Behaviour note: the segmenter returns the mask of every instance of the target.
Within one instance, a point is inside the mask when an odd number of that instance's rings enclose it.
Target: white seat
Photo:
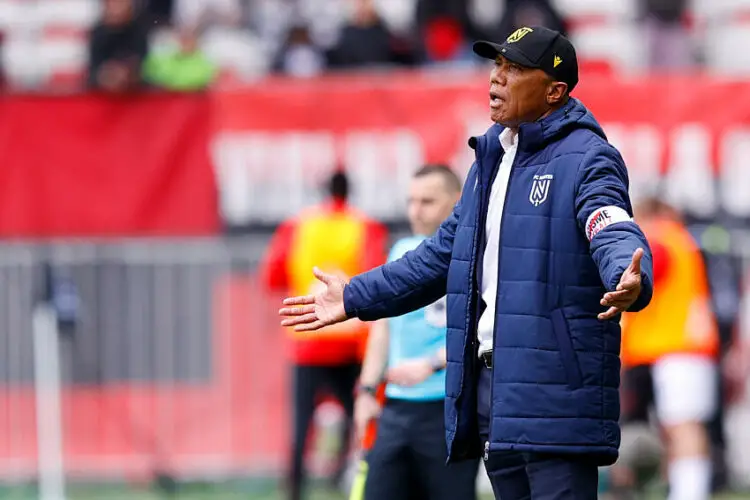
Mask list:
[[[298,4],[299,22],[307,25],[311,38],[315,44],[327,48],[333,47],[338,40],[341,29],[348,21],[352,13],[352,3],[339,0],[301,0]]]
[[[731,76],[750,76],[750,52],[745,48],[750,47],[750,26],[744,25],[724,25],[709,28],[706,32],[704,43],[707,67],[714,73]]]
[[[100,2],[96,0],[39,0],[37,4],[37,14],[40,18],[45,26],[61,26],[84,30],[88,29],[96,22],[100,15],[101,7]]]
[[[259,39],[247,31],[218,28],[214,28],[205,33],[200,42],[200,46],[204,53],[222,69],[227,69],[231,70],[241,77],[247,79],[263,76],[269,71],[269,61],[267,55],[263,49],[263,45]]]
[[[88,61],[88,49],[86,40],[76,37],[53,37],[42,40],[39,44],[38,56],[41,60],[49,69],[50,73],[63,72],[76,72],[86,68]]]
[[[19,11],[22,7],[17,0],[0,0],[0,28],[4,31],[11,29],[21,15]]]
[[[380,15],[391,30],[402,33],[407,32],[413,26],[415,22],[417,2],[414,0],[375,0],[375,4]]]
[[[238,17],[241,15],[241,6],[239,0],[175,0],[173,10],[173,20],[177,26],[194,26],[198,24],[202,16],[209,13],[229,18]]]
[[[633,19],[637,16],[638,10],[637,0],[552,0],[553,7],[556,7],[562,16],[571,18],[592,16],[601,17],[613,20],[626,20]]]
[[[584,59],[609,61],[614,69],[624,72],[638,72],[647,66],[647,48],[639,27],[634,23],[607,23],[603,25],[592,25],[582,26],[574,30],[570,35],[571,40],[575,46],[579,58]]]
[[[42,26],[42,21],[37,11],[36,4],[25,0],[0,0],[0,29],[7,33],[26,33],[34,31],[38,29]]]
[[[690,6],[691,10],[698,19],[709,21],[731,20],[733,16],[738,13],[742,13],[746,14],[750,13],[750,1],[746,0],[692,0]]]
[[[2,66],[9,84],[14,87],[23,88],[35,87],[44,81],[49,76],[49,71],[39,56],[39,44],[35,38],[22,36],[9,36],[4,41],[2,48]]]

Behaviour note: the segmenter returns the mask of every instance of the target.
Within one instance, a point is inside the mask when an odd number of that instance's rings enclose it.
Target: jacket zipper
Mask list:
[[[479,139],[475,150],[477,159],[477,167],[479,166],[479,160],[482,156],[481,149],[481,142]],[[472,351],[475,355],[478,348],[476,335],[471,335],[471,341]],[[459,412],[457,410],[454,420],[453,427],[455,432],[457,431],[458,427]],[[474,241],[473,239],[475,249],[478,242],[478,234],[475,230]],[[481,178],[481,173],[478,168],[477,168],[476,177],[477,184]],[[452,455],[453,449],[453,441],[452,439],[450,447],[448,460],[450,460],[450,455]],[[477,220],[482,221],[481,213],[478,212],[475,217],[475,223]],[[471,258],[476,262],[476,254],[474,251]],[[475,280],[472,275],[469,280]],[[468,325],[471,327],[471,321]],[[471,332],[471,328],[469,328],[469,332]],[[462,387],[460,391],[464,391]],[[462,379],[462,386],[464,381]],[[471,318],[472,314],[468,317]]]
[[[492,441],[492,409],[494,398],[494,370],[496,365],[497,339],[498,324],[497,317],[497,313],[499,301],[501,261],[502,251],[502,231],[505,226],[504,221],[507,209],[507,202],[515,170],[515,166],[517,158],[517,153],[521,143],[516,145],[516,156],[511,164],[507,187],[504,197],[503,210],[501,215],[500,232],[498,239],[497,285],[495,302],[493,328],[492,363],[492,370],[490,393],[490,402],[488,440],[485,444],[485,461],[489,459],[490,444]],[[498,176],[500,166],[498,164]],[[495,181],[498,179],[496,175]]]

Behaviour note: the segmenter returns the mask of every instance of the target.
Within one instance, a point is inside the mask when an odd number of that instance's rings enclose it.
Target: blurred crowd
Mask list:
[[[470,42],[480,38],[501,39],[520,25],[544,25],[568,34],[577,46],[584,70],[625,71],[658,69],[683,70],[704,64],[710,69],[734,73],[748,70],[750,63],[730,49],[750,40],[746,13],[750,11],[750,0],[457,0],[0,0],[0,22],[3,72],[10,87],[19,90],[77,87],[86,82],[91,86],[114,91],[147,85],[174,90],[196,90],[218,81],[247,82],[274,72],[304,78],[328,71],[378,67],[471,66],[480,63],[471,55]]]

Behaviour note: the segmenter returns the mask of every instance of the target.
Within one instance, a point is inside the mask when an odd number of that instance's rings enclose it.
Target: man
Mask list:
[[[138,88],[141,83],[141,66],[148,50],[147,29],[139,19],[134,0],[104,0],[102,20],[92,29],[89,42],[89,69],[88,82],[90,87],[112,93],[121,93]]]
[[[262,270],[262,281],[270,288],[298,294],[315,293],[317,284],[308,271],[316,261],[336,276],[350,276],[380,264],[385,260],[386,231],[382,225],[364,216],[348,204],[349,184],[346,173],[336,172],[331,177],[328,188],[330,200],[321,205],[307,209],[296,217],[281,224],[270,245]],[[350,320],[312,335],[304,332],[292,332],[293,384],[293,400],[294,414],[292,434],[292,452],[289,483],[291,500],[301,499],[305,477],[303,463],[306,439],[318,399],[324,391],[331,393],[342,403],[348,419],[344,432],[340,463],[333,479],[338,483],[345,470],[354,401],[354,391],[360,370],[360,364],[366,343],[367,327],[357,320]]]
[[[705,500],[711,497],[711,450],[706,424],[716,411],[717,361],[719,342],[717,326],[711,310],[711,301],[705,265],[699,247],[681,221],[675,210],[657,199],[648,199],[639,205],[636,215],[653,248],[653,278],[656,289],[650,308],[640,314],[625,314],[622,342],[622,359],[626,369],[624,378],[627,395],[624,406],[624,421],[630,425],[649,421],[649,407],[653,404],[666,438],[670,500]]]
[[[364,500],[390,499],[469,500],[476,498],[477,461],[464,461],[446,466],[444,431],[446,309],[444,296],[426,307],[402,316],[376,322],[371,330],[355,406],[355,425],[361,436],[371,420],[378,418],[377,438],[367,458],[369,471],[364,492]],[[400,240],[394,245],[388,260],[394,261],[436,232],[440,225],[450,214],[461,193],[461,181],[449,167],[442,165],[427,165],[416,172],[410,186],[408,205],[408,217],[414,235]],[[383,409],[376,398],[377,386],[387,373],[386,402]]]
[[[185,26],[180,29],[178,36],[179,43],[177,47],[158,51],[152,51],[147,57],[144,63],[143,72],[144,79],[148,84],[161,89],[177,92],[199,91],[208,87],[213,81],[217,73],[217,68],[214,63],[199,47],[200,28]]]
[[[476,456],[484,449],[485,465],[496,496],[503,500],[540,499],[597,499],[598,465],[612,464],[618,456],[619,430],[620,313],[643,309],[651,298],[651,257],[646,238],[632,219],[626,168],[617,150],[608,143],[601,128],[581,102],[569,96],[578,81],[576,55],[572,44],[559,33],[542,27],[522,27],[500,44],[479,41],[473,46],[476,54],[494,60],[489,91],[492,125],[485,135],[469,141],[477,159],[468,175],[462,198],[435,235],[397,260],[346,281],[314,268],[314,273],[327,287],[317,294],[286,299],[282,324],[307,332],[353,317],[368,321],[421,308],[447,293],[446,441],[451,462]]]

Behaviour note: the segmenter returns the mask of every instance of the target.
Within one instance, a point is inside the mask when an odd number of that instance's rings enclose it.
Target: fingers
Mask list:
[[[314,322],[318,320],[317,315],[313,312],[311,313],[289,317],[281,321],[281,325],[286,327],[309,324]]]
[[[641,260],[644,254],[643,248],[638,248],[634,253],[632,258],[631,267],[632,272],[637,275],[641,275]]]
[[[614,318],[617,314],[621,313],[622,311],[619,307],[613,307],[615,306],[611,307],[606,311],[598,315],[598,319],[601,320],[606,320]]]
[[[625,310],[637,299],[638,294],[637,290],[623,290],[616,292],[609,292],[604,295],[600,301],[601,306],[613,306]]]
[[[605,293],[600,303],[603,305],[608,305],[608,303],[620,300],[624,300],[628,298],[631,293],[631,291],[627,289],[617,291]]]
[[[319,320],[316,320],[311,322],[302,324],[295,326],[295,331],[300,332],[314,331],[324,327],[327,324]]]
[[[299,305],[314,304],[315,299],[315,295],[309,295],[305,296],[291,297],[283,300],[283,305]]]
[[[312,303],[311,305],[306,305],[299,307],[282,308],[278,311],[280,316],[299,316],[311,313],[315,311],[315,307]]]
[[[333,278],[333,276],[325,273],[318,268],[319,267],[314,267],[313,269],[313,273],[316,278],[320,281],[327,285],[328,285],[332,282]]]

